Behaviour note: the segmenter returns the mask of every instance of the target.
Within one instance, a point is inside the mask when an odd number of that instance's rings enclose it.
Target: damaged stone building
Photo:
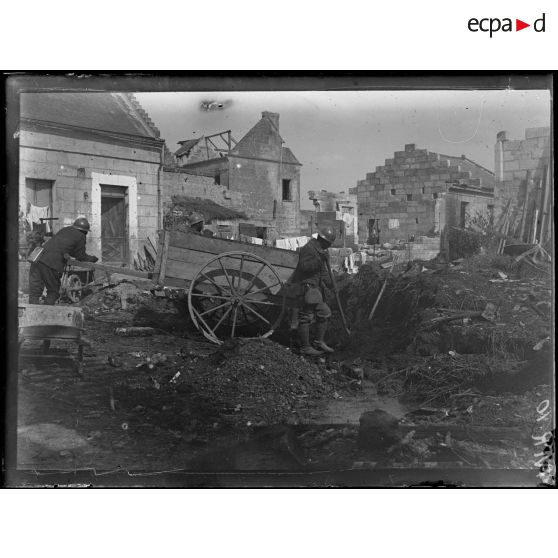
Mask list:
[[[551,200],[553,188],[550,165],[550,127],[526,128],[524,138],[519,140],[509,139],[505,131],[498,133],[495,148],[495,164],[496,176],[495,193],[496,215],[500,220],[508,208],[510,214],[508,230],[508,235],[516,238],[522,242],[533,242],[550,238],[550,233],[552,225]]]
[[[180,147],[174,154],[178,168],[165,167],[164,180],[165,195],[180,194],[192,187],[217,202],[245,213],[248,221],[240,224],[240,234],[270,240],[282,237],[297,236],[300,232],[300,170],[301,164],[285,143],[279,132],[279,114],[265,111],[258,122],[236,143],[230,131],[179,142]]]
[[[339,192],[331,192],[324,189],[318,191],[308,191],[309,198],[313,203],[315,210],[313,217],[314,229],[323,224],[331,224],[336,227],[337,235],[337,239],[333,246],[350,246],[358,243],[358,224],[357,195],[343,191]]]
[[[464,156],[458,157],[434,153],[424,149],[417,149],[414,144],[407,144],[403,151],[395,152],[393,158],[386,159],[384,165],[377,166],[375,171],[367,174],[365,180],[360,180],[350,193],[356,194],[358,201],[358,235],[361,241],[366,243],[407,241],[416,240],[420,237],[438,237],[445,226],[464,226],[466,219],[477,214],[488,214],[494,210],[494,173]]]
[[[99,257],[100,261],[124,265],[131,265],[137,252],[151,235],[155,235],[160,226],[160,202],[159,177],[164,161],[164,143],[157,129],[132,94],[124,93],[22,93],[19,125],[20,169],[19,187],[20,203],[20,218],[34,228],[41,224],[41,218],[48,232],[54,232],[71,223],[79,216],[87,217],[91,225],[91,231],[87,238],[87,251]]]

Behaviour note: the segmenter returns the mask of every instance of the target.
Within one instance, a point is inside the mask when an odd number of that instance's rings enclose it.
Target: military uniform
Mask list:
[[[29,275],[29,303],[38,304],[45,286],[47,291],[45,304],[54,305],[59,296],[61,277],[66,263],[64,257],[66,253],[80,261],[96,262],[99,258],[87,254],[85,249],[86,243],[86,234],[73,226],[63,228],[44,244],[43,251],[37,261],[31,264]]]
[[[315,317],[316,325],[316,339],[314,343],[320,350],[329,352],[333,351],[324,343],[324,338],[327,327],[327,321],[331,316],[331,311],[324,299],[324,288],[331,285],[327,264],[329,256],[328,251],[319,239],[313,238],[299,250],[299,261],[290,282],[295,286],[298,309],[298,332],[301,345],[301,352],[310,355],[316,354],[315,350],[310,347],[309,337],[310,333],[310,325]]]

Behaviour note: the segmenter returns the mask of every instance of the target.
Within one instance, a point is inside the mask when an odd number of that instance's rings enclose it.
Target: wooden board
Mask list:
[[[81,308],[58,305],[56,306],[50,305],[21,304],[18,306],[19,312],[19,327],[48,326],[53,326],[83,328],[83,316]]]
[[[164,233],[165,241],[168,237],[168,245],[166,261],[166,266],[163,266],[162,257],[159,266],[160,271],[164,270],[164,284],[183,287],[194,278],[201,268],[216,256],[228,252],[245,252],[256,255],[262,258],[276,270],[282,281],[286,281],[290,277],[298,262],[298,254],[292,251],[271,247],[267,247],[243,242],[203,236],[195,234],[172,231]],[[261,263],[244,261],[243,270],[248,273],[256,273],[261,267]],[[270,281],[274,278],[272,273],[263,272],[261,276],[265,281]],[[216,263],[211,268],[220,269],[220,265]],[[159,247],[158,253],[164,251]]]

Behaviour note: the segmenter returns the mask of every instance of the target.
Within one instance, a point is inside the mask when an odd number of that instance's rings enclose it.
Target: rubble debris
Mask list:
[[[402,437],[399,428],[399,423],[398,419],[389,413],[379,409],[366,412],[362,414],[359,420],[360,424],[357,443],[359,447],[363,449],[376,450],[386,449],[400,441]]]
[[[116,335],[130,337],[140,337],[154,335],[156,332],[155,328],[149,327],[133,326],[135,327],[121,327],[115,328],[114,332]]]

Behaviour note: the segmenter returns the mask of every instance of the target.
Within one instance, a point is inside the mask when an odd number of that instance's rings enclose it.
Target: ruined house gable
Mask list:
[[[222,157],[222,154],[215,149],[210,142],[206,140],[205,136],[200,137],[200,138],[178,142],[180,144],[180,148],[175,153],[175,157],[179,166],[183,166],[215,159]]]
[[[264,112],[260,121],[246,133],[231,152],[232,155],[277,161],[281,161],[283,149],[282,146],[284,142],[279,133],[278,122],[278,115]],[[276,115],[276,119],[269,118],[268,114]],[[288,157],[294,157],[289,149]]]

